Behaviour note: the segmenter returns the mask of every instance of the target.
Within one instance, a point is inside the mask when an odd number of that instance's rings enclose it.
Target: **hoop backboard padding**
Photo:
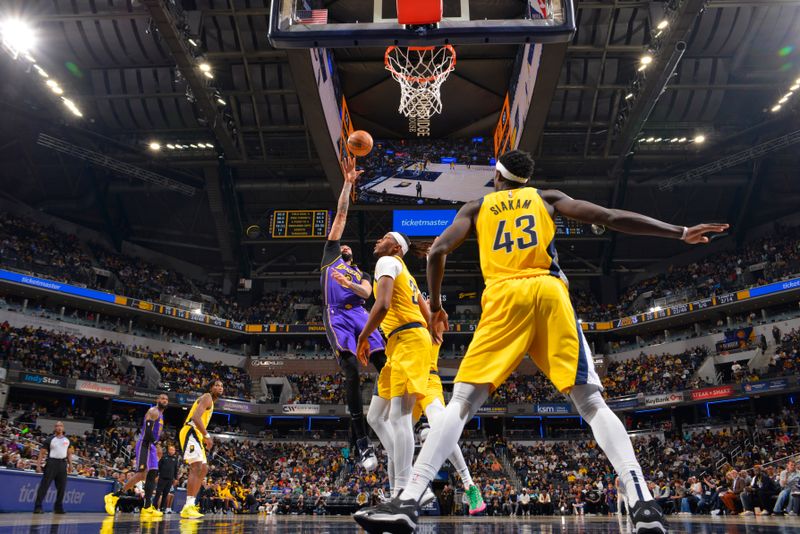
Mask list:
[[[387,48],[385,55],[385,67],[402,88],[398,111],[403,115],[410,118],[426,120],[442,111],[441,86],[455,68],[456,62],[456,51],[450,44],[440,47],[403,47],[391,46]]]
[[[269,39],[276,48],[324,48],[415,46],[433,46],[469,44],[508,44],[569,42],[575,31],[574,0],[426,0],[405,0],[401,6],[395,3],[399,0],[338,0],[322,10],[310,9],[308,0],[274,0],[271,4]],[[423,13],[430,14],[430,4],[442,9],[441,23],[435,24],[400,24],[398,17],[407,22],[406,3],[425,5]]]
[[[443,0],[397,0],[396,4],[397,10],[397,19],[399,24],[404,25],[424,25],[437,24],[442,20],[443,12]]]

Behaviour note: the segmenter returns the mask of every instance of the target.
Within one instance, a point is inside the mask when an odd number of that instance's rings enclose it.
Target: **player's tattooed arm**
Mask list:
[[[369,337],[378,327],[385,317],[390,308],[392,295],[394,288],[394,279],[390,276],[382,276],[377,283],[378,285],[375,302],[370,312],[366,323],[358,338],[357,347],[357,356],[362,365],[366,366],[369,362]]]
[[[602,225],[620,232],[636,235],[645,235],[668,238],[679,239],[691,244],[708,243],[710,238],[704,234],[710,233],[714,234],[723,232],[729,228],[729,224],[701,224],[690,227],[675,225],[634,212],[623,210],[606,208],[586,201],[574,199],[559,190],[541,190],[540,195],[545,202],[551,205],[556,212],[567,217],[586,223]]]
[[[336,241],[340,240],[344,230],[349,206],[350,195],[353,187],[358,178],[364,171],[355,169],[355,158],[347,157],[343,163],[344,179],[344,183],[338,200],[337,211],[328,236],[328,241]]]

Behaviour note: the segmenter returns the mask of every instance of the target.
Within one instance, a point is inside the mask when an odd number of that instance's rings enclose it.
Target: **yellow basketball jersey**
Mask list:
[[[194,426],[192,419],[194,415],[198,405],[200,398],[197,398],[194,402],[189,411],[186,418],[184,425]],[[210,407],[201,415],[201,419],[207,431],[208,429],[208,425],[214,409],[213,396],[212,398],[212,403]]]
[[[566,284],[567,279],[558,265],[558,260],[555,248],[555,224],[536,188],[518,188],[509,190],[499,191],[484,196],[476,221],[476,228],[482,273],[487,287],[495,282],[506,279],[550,275],[561,278]]]
[[[427,323],[419,308],[419,299],[422,298],[415,279],[410,273],[401,258],[395,256],[402,266],[401,271],[395,279],[390,308],[382,322],[381,327],[385,335],[389,335],[393,331],[399,327],[409,323],[420,323],[427,328]],[[379,296],[378,281],[374,280],[374,291],[376,300]]]

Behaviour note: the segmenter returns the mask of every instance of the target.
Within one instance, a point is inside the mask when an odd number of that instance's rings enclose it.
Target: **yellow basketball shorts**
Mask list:
[[[199,462],[207,465],[207,458],[203,442],[199,435],[193,426],[189,425],[184,425],[179,432],[179,442],[183,455],[184,461],[188,464]]]
[[[387,354],[386,362],[380,372],[377,381],[377,395],[383,399],[387,400],[391,399],[391,357]]]
[[[440,376],[434,372],[429,372],[427,388],[425,396],[417,401],[413,409],[412,416],[414,422],[418,421],[429,405],[438,399],[444,408],[445,402],[443,394],[443,390]]]
[[[387,365],[382,370],[379,379],[379,396],[386,398],[381,393],[386,391],[385,385],[381,386],[381,381],[389,380],[389,398],[412,394],[422,397],[426,395],[430,363],[432,340],[427,329],[419,327],[401,331],[389,338],[386,345]],[[390,367],[387,378],[383,376],[386,367]]]
[[[594,367],[591,352],[582,333],[569,297],[567,286],[558,277],[544,276],[504,280],[487,287],[482,295],[482,315],[466,354],[461,363],[455,381],[477,384],[491,384],[492,391],[499,387],[518,366],[527,353],[537,366],[561,393],[568,393],[575,384],[591,384],[603,388]]]

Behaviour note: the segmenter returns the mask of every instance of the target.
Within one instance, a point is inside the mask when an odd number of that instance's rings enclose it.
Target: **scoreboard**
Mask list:
[[[312,239],[317,238],[326,238],[328,234],[331,220],[330,212],[327,210],[277,210],[272,212],[270,225],[271,237],[276,239],[287,238],[299,239],[306,238]]]
[[[583,223],[565,217],[557,216],[555,218],[557,236],[590,236],[599,235],[597,232],[592,230],[592,225]]]

